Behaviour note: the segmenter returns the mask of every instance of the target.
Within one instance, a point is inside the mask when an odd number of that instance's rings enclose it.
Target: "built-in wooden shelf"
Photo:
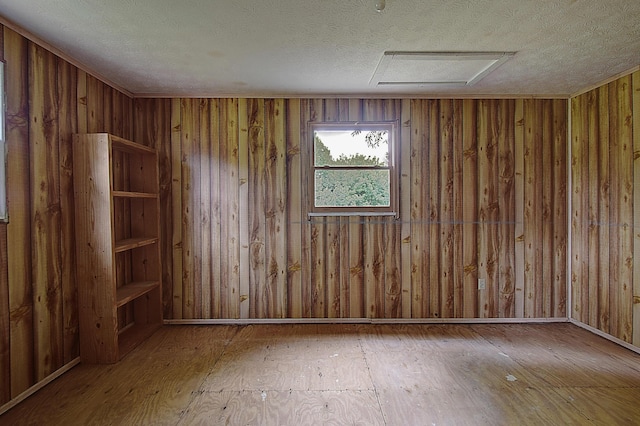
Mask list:
[[[115,242],[115,252],[117,253],[157,243],[158,241],[158,237],[140,237],[136,238],[131,238]]]
[[[116,306],[119,307],[124,305],[139,297],[140,297],[156,288],[160,285],[160,281],[144,281],[142,282],[132,282],[124,285],[118,288],[116,292]]]
[[[115,197],[126,198],[144,198],[153,199],[158,197],[157,193],[134,192],[128,191],[113,191],[113,196]]]
[[[112,148],[119,151],[127,152],[135,154],[142,153],[157,155],[157,151],[153,148],[130,141],[113,135],[109,135],[111,140]]]
[[[105,133],[75,135],[73,141],[76,243],[81,361],[88,363],[115,363],[162,325],[162,299],[159,212],[158,157],[156,149]]]

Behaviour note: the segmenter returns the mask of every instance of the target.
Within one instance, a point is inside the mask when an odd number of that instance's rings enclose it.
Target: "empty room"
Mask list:
[[[636,0],[451,0],[197,0],[182,2],[166,0],[0,0],[0,425],[595,425],[640,424],[640,259],[640,163],[640,3]]]

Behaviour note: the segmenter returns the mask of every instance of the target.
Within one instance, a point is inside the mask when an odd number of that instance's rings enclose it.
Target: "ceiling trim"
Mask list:
[[[610,83],[622,77],[624,77],[637,71],[640,71],[640,65],[637,66],[612,76],[602,81],[587,87],[575,93],[570,95],[570,99],[576,97],[591,91],[605,85]]]
[[[293,93],[280,94],[276,93],[272,94],[256,94],[252,95],[233,93],[195,93],[178,95],[170,93],[139,93],[134,95],[134,99],[155,99],[210,98],[215,99],[226,98],[249,99],[357,99],[480,99],[569,99],[571,95],[566,93],[552,94],[456,94],[447,93],[411,94],[404,95],[392,94],[362,94],[358,93],[352,94],[299,94]]]
[[[0,16],[0,24],[12,30],[32,42],[49,51],[74,66],[98,79],[102,82],[121,92],[130,98],[134,98],[135,96],[132,92],[114,83],[107,78],[81,62],[68,55],[64,52],[32,33],[24,29],[10,20],[1,15]]]

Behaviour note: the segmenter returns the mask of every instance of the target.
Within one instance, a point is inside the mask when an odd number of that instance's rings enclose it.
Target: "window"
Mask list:
[[[4,63],[0,62],[0,222],[8,222],[8,218],[6,192],[6,154],[5,131],[5,105],[4,70]]]
[[[395,161],[396,122],[360,122],[356,123],[310,123],[310,155],[309,192],[310,196],[309,215],[397,215],[397,171]]]

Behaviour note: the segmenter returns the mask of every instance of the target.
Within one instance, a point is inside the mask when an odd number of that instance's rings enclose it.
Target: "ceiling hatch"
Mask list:
[[[395,85],[416,85],[420,86],[435,85],[447,85],[464,86],[474,84],[490,73],[515,54],[514,52],[421,52],[389,51],[384,53],[370,81],[372,86]]]

